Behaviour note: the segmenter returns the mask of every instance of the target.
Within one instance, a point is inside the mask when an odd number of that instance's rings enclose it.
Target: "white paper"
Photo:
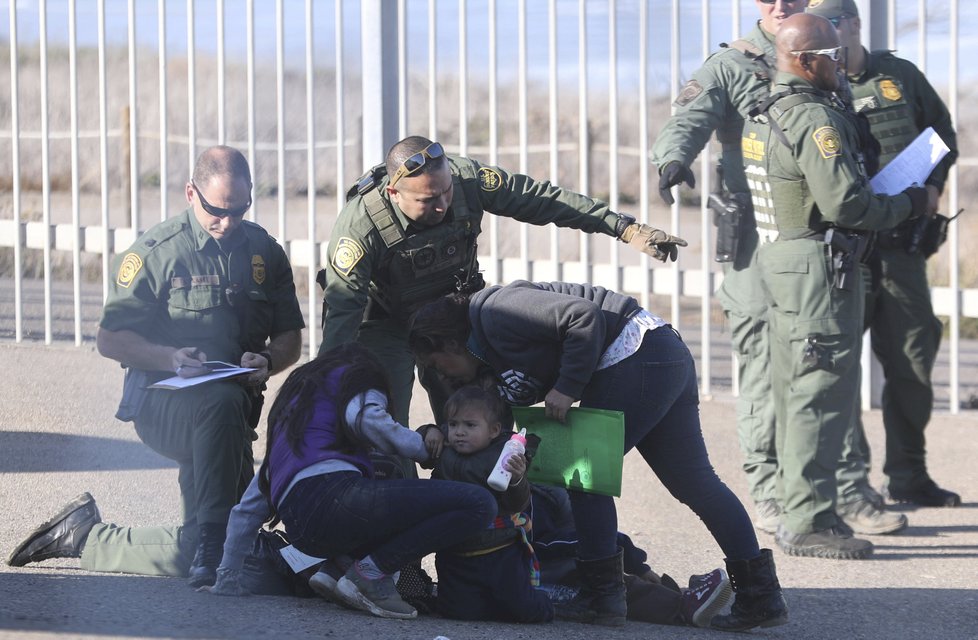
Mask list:
[[[189,378],[185,378],[178,376],[174,376],[161,380],[147,388],[155,388],[173,390],[177,390],[190,387],[210,381],[232,377],[248,373],[257,370],[253,368],[234,367],[233,365],[226,365],[231,368],[215,368],[213,373],[206,374]],[[216,366],[215,361],[207,364]],[[217,363],[217,365],[225,365],[228,363]]]
[[[324,558],[317,558],[306,554],[298,550],[293,545],[289,545],[279,550],[282,556],[296,574],[297,573],[324,561]]]
[[[896,157],[887,164],[870,182],[875,194],[896,195],[912,185],[923,185],[933,170],[949,151],[948,147],[932,127],[928,127]]]

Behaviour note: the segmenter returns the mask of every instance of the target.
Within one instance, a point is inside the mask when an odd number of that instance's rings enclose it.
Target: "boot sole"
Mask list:
[[[68,503],[56,514],[33,530],[9,555],[7,561],[8,566],[15,567],[22,567],[29,563],[59,557],[55,555],[33,559],[26,557],[18,560],[17,556],[22,554],[33,543],[39,538],[47,534],[55,524],[67,517],[72,512],[90,504],[94,505],[95,501],[91,493],[85,492],[76,497]],[[96,522],[101,522],[100,515],[96,506],[95,510]]]
[[[344,576],[337,583],[336,595],[341,599],[343,603],[355,609],[366,611],[378,617],[393,619],[413,619],[417,617],[417,610],[407,613],[400,613],[381,608],[373,602],[364,596],[354,584]]]
[[[733,594],[732,587],[728,577],[724,573],[724,580],[721,587],[712,594],[711,598],[698,609],[692,618],[692,624],[697,627],[704,628],[709,628],[713,618],[725,607],[730,600]]]
[[[308,584],[311,590],[328,602],[340,604],[346,604],[336,595],[337,581],[330,576],[322,576],[318,573],[309,578]]]
[[[788,555],[799,557],[808,557],[825,559],[854,560],[865,559],[869,557],[874,553],[872,548],[854,551],[845,551],[829,547],[819,546],[795,546],[778,541],[778,545],[782,551]]]

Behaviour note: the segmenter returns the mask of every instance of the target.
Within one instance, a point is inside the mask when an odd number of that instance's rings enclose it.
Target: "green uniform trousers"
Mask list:
[[[782,523],[790,532],[801,534],[828,528],[838,523],[835,509],[838,488],[836,475],[847,434],[851,431],[857,410],[862,327],[865,302],[863,282],[858,272],[849,278],[851,291],[834,287],[831,263],[826,245],[821,240],[803,239],[773,242],[760,247],[759,258],[764,283],[772,303],[768,315],[770,323],[772,392],[777,415],[778,497],[783,510]]]
[[[873,350],[882,365],[885,379],[882,396],[882,414],[886,437],[886,449],[883,470],[890,486],[905,490],[916,488],[930,479],[926,468],[924,432],[931,416],[933,401],[931,376],[942,336],[942,323],[934,314],[926,272],[926,262],[922,255],[911,255],[900,249],[879,249],[882,268],[881,284],[867,297],[866,322],[870,326]]]
[[[735,270],[732,263],[724,263],[724,278],[717,295],[731,329],[733,350],[737,356],[739,391],[736,410],[738,436],[744,459],[743,468],[746,474],[750,493],[755,503],[776,498],[777,451],[775,445],[776,424],[774,406],[771,401],[770,352],[767,313],[767,298],[762,284],[757,252],[758,236],[755,229],[744,237],[738,250],[747,266]]]
[[[81,559],[82,569],[103,572],[120,572],[149,575],[186,576],[196,549],[198,523],[226,523],[230,512],[254,475],[252,444],[257,436],[249,421],[252,409],[260,409],[261,400],[244,387],[234,382],[217,381],[178,391],[156,390],[150,392],[136,422],[136,430],[141,440],[156,452],[177,462],[182,504],[183,526],[157,527],[125,527],[104,523],[96,525],[88,535]]]

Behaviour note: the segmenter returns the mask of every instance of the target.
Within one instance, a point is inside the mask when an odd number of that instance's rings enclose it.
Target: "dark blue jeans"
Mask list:
[[[638,352],[611,367],[595,372],[583,394],[580,406],[624,411],[625,421],[624,453],[636,447],[653,472],[674,497],[691,508],[704,523],[729,560],[750,559],[759,555],[758,543],[749,517],[740,501],[717,476],[710,462],[700,426],[698,391],[694,361],[686,345],[672,327],[664,326],[646,334]],[[579,539],[579,557],[585,559],[605,558],[616,553],[617,516],[613,498],[605,496],[569,491]]]
[[[336,472],[303,479],[295,485],[279,506],[278,511],[293,544],[302,552],[319,557],[329,557],[344,554],[359,558],[371,555],[378,568],[387,573],[393,573],[405,565],[426,555],[455,544],[490,525],[497,512],[496,502],[487,489],[476,485],[449,481],[414,480],[380,480],[368,479],[355,472]]]

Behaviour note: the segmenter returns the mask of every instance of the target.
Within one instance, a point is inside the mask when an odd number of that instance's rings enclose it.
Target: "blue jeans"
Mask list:
[[[336,472],[306,478],[298,482],[279,505],[278,512],[295,547],[304,553],[318,557],[329,557],[344,554],[359,558],[370,554],[378,568],[392,574],[403,566],[424,556],[455,544],[490,525],[497,512],[496,501],[486,488],[471,484],[436,480],[378,480],[366,478],[355,472]]]
[[[624,411],[625,422],[624,453],[636,447],[653,472],[676,499],[690,507],[705,524],[729,560],[750,559],[759,555],[758,543],[749,517],[740,501],[717,476],[710,462],[700,426],[698,391],[694,361],[686,345],[672,327],[665,326],[646,333],[641,347],[635,354],[612,366],[594,373],[581,398],[581,406]],[[579,557],[583,559],[605,558],[616,553],[617,516],[613,498],[606,496],[569,491],[579,538]]]

